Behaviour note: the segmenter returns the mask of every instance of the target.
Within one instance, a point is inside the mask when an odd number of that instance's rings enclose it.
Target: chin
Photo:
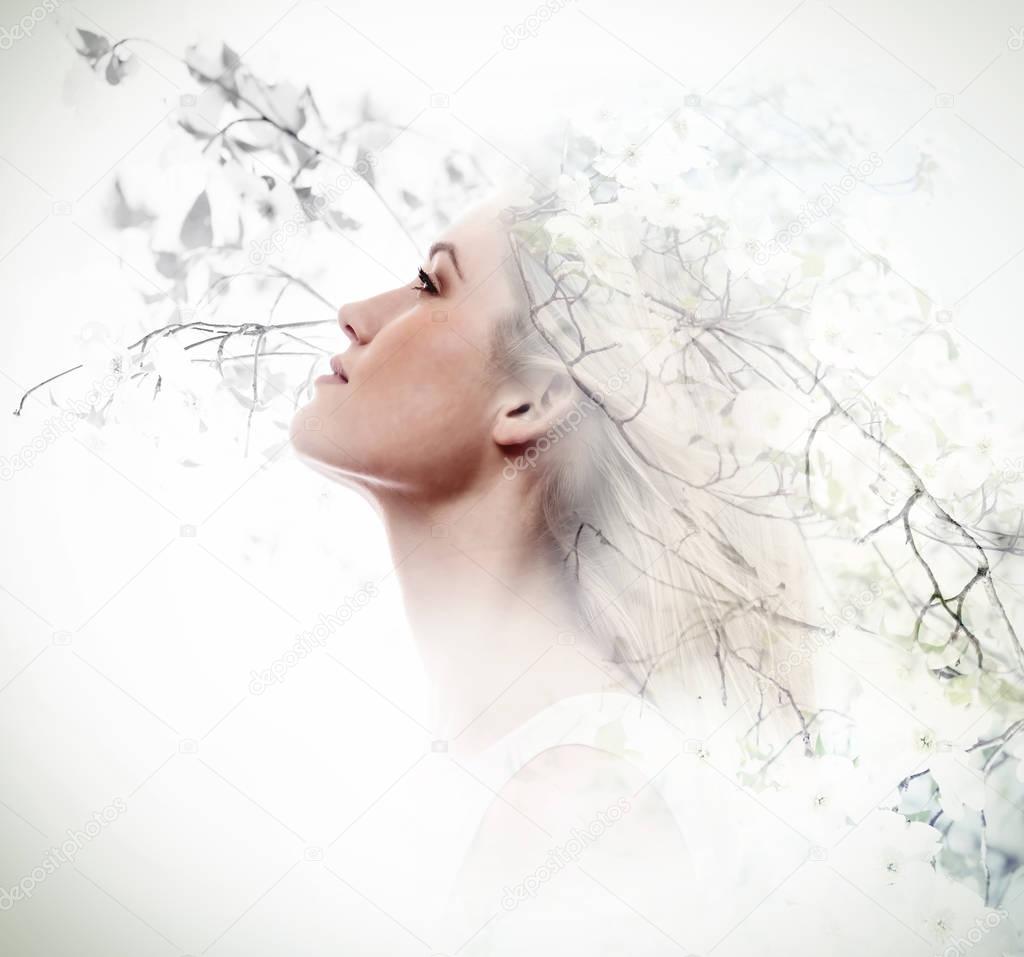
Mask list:
[[[296,454],[307,464],[322,470],[343,470],[346,464],[340,460],[344,458],[344,454],[323,430],[324,420],[318,415],[315,401],[295,411],[289,427],[289,440]]]
[[[310,427],[317,419],[313,402],[296,410],[289,425],[288,437],[291,444],[297,453],[303,457],[310,456],[312,447],[322,441],[322,437],[315,430]]]
[[[315,402],[297,410],[291,421],[289,428],[289,440],[296,454],[303,463],[317,471],[345,484],[358,485],[361,477],[355,463],[350,461],[344,450],[338,446],[322,428],[323,420],[316,415]]]

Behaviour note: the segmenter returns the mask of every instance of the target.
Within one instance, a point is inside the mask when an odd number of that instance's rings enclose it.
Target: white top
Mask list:
[[[562,745],[586,745],[628,761],[656,788],[675,817],[697,879],[673,916],[644,914],[644,905],[610,889],[609,905],[621,911],[621,940],[588,940],[584,926],[568,940],[552,941],[549,951],[559,957],[629,954],[633,957],[705,955],[713,950],[715,957],[816,957],[823,951],[842,957],[926,957],[940,953],[956,934],[930,929],[921,903],[877,893],[869,883],[859,887],[842,861],[861,836],[856,829],[833,847],[820,847],[811,833],[775,808],[769,798],[741,785],[729,768],[737,726],[722,728],[721,719],[709,724],[697,713],[689,726],[703,725],[706,740],[701,740],[649,702],[621,691],[574,695],[551,704],[476,757],[452,761],[477,785],[468,800],[451,802],[445,844],[457,868],[472,843],[482,818],[506,783],[539,754]],[[496,957],[524,953],[515,943],[515,923],[530,906],[529,901],[514,915],[500,911],[471,941],[440,929],[429,938],[439,953]],[[971,940],[973,957],[1006,953],[1008,926]],[[979,913],[966,906],[958,913],[946,913],[943,921],[966,935]],[[906,884],[900,892],[906,898],[923,893]],[[444,883],[450,904],[455,885],[453,877]],[[548,951],[531,947],[528,957],[547,957]]]
[[[525,766],[547,750],[567,745],[585,745],[629,762],[660,795],[673,813],[688,851],[690,869],[701,876],[680,906],[689,916],[685,942],[673,932],[682,921],[651,920],[652,914],[622,921],[623,940],[605,942],[601,950],[575,942],[580,954],[685,954],[709,948],[757,904],[759,886],[761,898],[784,876],[806,856],[806,842],[787,834],[781,842],[776,828],[765,828],[760,816],[754,817],[762,832],[744,841],[743,834],[756,828],[747,810],[739,805],[749,800],[719,771],[708,764],[706,747],[650,702],[619,690],[572,695],[548,706],[481,753],[459,762],[485,789],[481,800],[471,807],[464,805],[454,813],[462,816],[462,824],[450,846],[465,857],[483,817],[504,786]],[[511,916],[500,912],[486,930],[486,944],[479,940],[480,952],[499,957],[503,925],[510,926]],[[779,845],[759,862],[744,862],[748,850],[774,841]],[[576,952],[563,940],[551,949],[562,957]],[[740,886],[742,875],[755,882],[746,892]],[[650,925],[643,928],[645,944],[639,942],[637,921]],[[449,902],[459,900],[452,875]],[[750,823],[746,826],[741,817],[745,810]],[[631,901],[621,904],[627,911],[635,902]],[[452,939],[452,952],[460,943]]]

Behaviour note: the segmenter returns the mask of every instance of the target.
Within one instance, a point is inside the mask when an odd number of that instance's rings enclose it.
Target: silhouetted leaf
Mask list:
[[[180,238],[186,249],[211,246],[213,239],[209,199],[205,190],[198,196],[185,218],[181,231]]]
[[[445,159],[445,169],[450,181],[457,184],[464,182],[465,177],[461,170],[459,170],[450,157]]]
[[[317,214],[317,209],[314,196],[310,187],[295,187],[294,190],[298,199],[300,207],[309,221],[317,221],[319,218]]]
[[[83,42],[84,49],[78,51],[94,62],[109,52],[111,48],[110,42],[107,38],[83,29],[78,28],[78,32]]]
[[[113,212],[113,219],[115,226],[119,229],[140,226],[152,221],[155,217],[145,209],[133,207],[126,200],[120,181],[116,179],[114,184],[115,196],[115,202]]]
[[[110,57],[105,72],[106,80],[112,85],[118,85],[125,76],[124,63],[115,55]]]
[[[156,269],[163,275],[168,278],[175,278],[181,273],[181,263],[179,258],[174,252],[159,251],[156,255]]]
[[[365,181],[372,187],[375,185],[375,176],[372,163],[372,158],[369,152],[361,146],[357,152],[356,169]]]
[[[328,211],[328,217],[335,225],[342,229],[349,230],[355,230],[361,228],[361,223],[353,219],[338,211]]]
[[[226,69],[233,70],[241,65],[241,60],[239,55],[225,43],[222,49],[222,61]]]

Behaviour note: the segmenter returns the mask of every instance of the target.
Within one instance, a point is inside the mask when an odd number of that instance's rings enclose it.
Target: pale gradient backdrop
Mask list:
[[[355,917],[380,926],[375,953],[430,953],[401,914],[389,913],[382,875],[399,860],[403,838],[376,850],[357,837],[383,795],[414,780],[420,762],[445,759],[432,747],[424,694],[407,639],[385,542],[367,505],[305,471],[287,454],[199,469],[180,468],[152,449],[107,454],[73,431],[48,444],[34,465],[0,481],[0,890],[29,875],[51,846],[120,799],[125,807],[25,901],[0,912],[0,953],[15,955],[321,954]],[[129,307],[118,289],[129,272],[160,284],[145,262],[115,255],[99,211],[117,166],[157,152],[170,132],[166,121],[185,92],[159,52],[140,47],[140,71],[118,89],[94,77],[68,45],[69,24],[114,37],[146,37],[177,53],[199,37],[226,41],[265,75],[312,83],[327,110],[366,91],[416,129],[474,144],[512,172],[530,160],[530,134],[550,116],[581,101],[643,90],[708,95],[724,83],[760,92],[778,77],[808,74],[826,111],[833,102],[871,126],[859,132],[884,158],[929,132],[950,145],[936,160],[951,172],[950,195],[902,199],[899,271],[951,311],[953,335],[1011,426],[1021,420],[1020,291],[1024,277],[1024,7],[1015,2],[896,3],[868,0],[677,3],[570,0],[515,45],[506,38],[539,9],[534,1],[420,3],[359,0],[127,2],[120,0],[68,0],[19,39],[9,31],[32,11],[32,1],[0,0],[0,198],[0,409],[13,410],[23,389],[75,360],[83,325],[112,322]],[[250,679],[371,579],[384,584],[327,643],[260,694]],[[354,298],[392,282],[387,270],[353,247],[339,260],[331,294]],[[11,457],[39,434],[52,410],[32,402],[21,419],[0,415],[0,456]],[[893,354],[887,376],[912,380],[916,353]],[[413,268],[413,252],[394,249],[389,267]]]

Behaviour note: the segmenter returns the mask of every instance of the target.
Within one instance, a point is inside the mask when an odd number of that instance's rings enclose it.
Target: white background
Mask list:
[[[352,912],[379,923],[379,952],[429,952],[345,870],[336,841],[401,775],[431,752],[426,713],[382,537],[368,506],[301,469],[288,455],[185,470],[154,451],[102,454],[73,432],[50,444],[33,465],[0,484],[0,888],[32,871],[50,846],[120,796],[129,810],[9,914],[0,914],[0,944],[11,954],[326,953]],[[505,31],[537,13],[535,3],[251,2],[128,3],[118,0],[67,3],[0,54],[0,303],[0,409],[13,410],[24,388],[77,360],[82,327],[123,312],[125,275],[153,277],[147,263],[118,259],[102,233],[96,210],[118,165],[159,149],[180,96],[191,91],[158,52],[140,46],[141,70],[118,89],[93,76],[67,44],[68,24],[116,37],[146,37],[177,53],[199,37],[226,41],[262,74],[312,84],[327,111],[365,90],[416,126],[474,142],[512,170],[528,160],[531,131],[580,100],[652,91],[706,94],[723,81],[766,93],[775,77],[812,76],[822,111],[834,104],[866,122],[860,133],[883,156],[930,133],[948,145],[936,160],[951,172],[951,194],[903,201],[896,268],[953,312],[952,333],[1010,424],[1019,421],[1019,289],[1024,278],[1024,54],[1010,40],[1024,33],[1024,8],[1014,3],[765,2],[568,2],[512,50],[501,44]],[[385,581],[384,592],[317,653],[262,696],[249,693],[250,670],[265,667],[370,578]],[[387,271],[354,250],[338,267],[334,294],[356,297],[388,281]],[[31,401],[24,417],[0,416],[0,455],[13,456],[38,433],[53,410]],[[0,27],[12,27],[32,5],[3,0]],[[913,379],[915,355],[894,355],[888,375]],[[415,266],[411,251],[395,250],[394,269]]]

